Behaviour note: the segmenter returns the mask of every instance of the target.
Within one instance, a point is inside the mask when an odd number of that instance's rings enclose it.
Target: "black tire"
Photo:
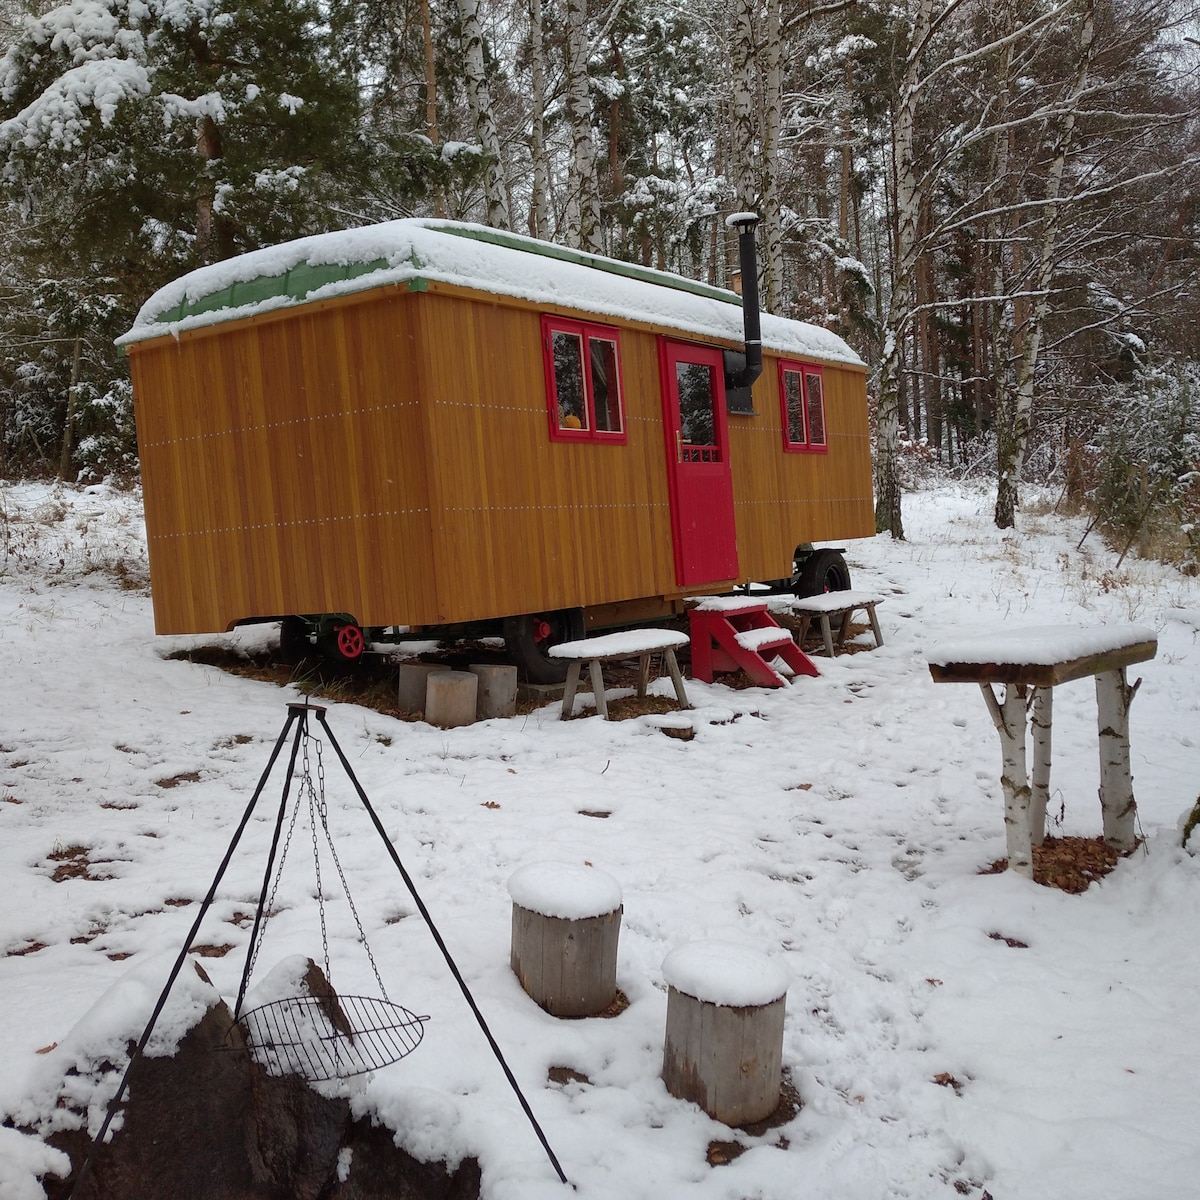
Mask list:
[[[331,624],[329,628],[319,639],[318,644],[323,655],[331,662],[339,666],[352,667],[361,663],[366,646],[366,641],[363,629],[352,620],[340,619]]]
[[[569,664],[565,660],[551,659],[546,652],[553,646],[565,642],[579,640],[584,636],[584,617],[582,609],[577,608],[504,618],[503,633],[508,659],[517,667],[520,678],[525,682],[537,684],[557,684],[565,681]]]
[[[283,618],[280,624],[280,644],[279,653],[281,661],[291,664],[296,664],[303,661],[313,653],[314,648],[309,639],[310,624],[298,616],[288,616]]]
[[[850,590],[850,574],[843,555],[835,550],[816,550],[801,563],[792,592],[798,597],[812,596],[830,592]]]

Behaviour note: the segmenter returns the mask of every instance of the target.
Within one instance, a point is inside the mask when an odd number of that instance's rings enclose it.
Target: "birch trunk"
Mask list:
[[[1002,437],[998,436],[998,477],[995,523],[1000,529],[1014,527],[1024,460],[1030,430],[1037,365],[1055,271],[1062,216],[1061,196],[1066,165],[1074,146],[1080,100],[1088,83],[1095,35],[1095,0],[1081,0],[1077,70],[1061,114],[1051,164],[1046,177],[1045,202],[1042,209],[1041,230],[1033,276],[1033,299],[1027,322],[1024,326],[1011,409]]]
[[[505,230],[511,228],[505,182],[503,177],[500,145],[490,99],[483,48],[483,37],[478,14],[478,0],[458,0],[463,52],[464,84],[477,138],[482,148],[484,160],[484,186],[488,225]]]
[[[1032,708],[1031,725],[1033,752],[1033,761],[1031,781],[1031,829],[1033,846],[1041,846],[1044,841],[1049,792],[1052,744],[1053,687],[1040,687],[1035,690]]]
[[[1136,802],[1133,795],[1129,745],[1129,709],[1137,687],[1127,685],[1124,667],[1096,675],[1096,684],[1100,753],[1100,795],[1105,843],[1122,852],[1129,852],[1136,844]]]
[[[762,190],[760,211],[763,217],[764,241],[761,275],[761,291],[766,309],[771,312],[780,312],[783,304],[784,263],[779,195],[779,153],[782,119],[782,46],[780,0],[766,0],[766,67],[764,85],[762,157],[761,170]]]
[[[731,100],[732,136],[730,174],[734,184],[736,206],[742,211],[759,211],[759,185],[756,148],[758,128],[756,112],[755,31],[755,0],[733,0],[733,42],[731,48],[732,82]]]
[[[1033,876],[1032,855],[1031,792],[1027,778],[1025,713],[1026,703],[1026,686],[1017,684],[1006,684],[1003,703],[997,701],[990,684],[979,684],[1000,737],[1002,760],[1001,781],[1005,804],[1005,820],[1008,869],[1031,880]]]
[[[533,178],[529,221],[532,236],[548,240],[551,235],[549,211],[549,168],[545,138],[546,87],[545,82],[542,0],[530,0],[530,21],[532,110],[531,151]]]
[[[918,0],[904,73],[898,95],[892,133],[892,149],[896,212],[894,274],[886,322],[878,401],[875,469],[876,531],[889,532],[895,539],[904,539],[901,505],[901,487],[898,470],[905,340],[912,317],[913,300],[912,281],[916,265],[920,206],[919,183],[915,158],[915,131],[921,84],[920,57],[930,32],[933,0]]]
[[[568,174],[567,239],[574,247],[598,253],[603,250],[600,207],[595,166],[596,154],[592,123],[592,106],[588,59],[587,0],[568,0],[567,57],[567,78],[568,106],[572,140],[572,151]]]

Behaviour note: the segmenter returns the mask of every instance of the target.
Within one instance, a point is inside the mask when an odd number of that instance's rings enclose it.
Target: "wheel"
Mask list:
[[[312,651],[313,647],[309,638],[310,624],[298,616],[288,616],[283,618],[280,624],[280,657],[285,663],[301,663]]]
[[[366,645],[366,641],[362,628],[353,621],[338,620],[331,624],[328,631],[319,640],[320,648],[327,658],[340,665],[354,665],[361,661]]]
[[[518,669],[520,677],[527,682],[541,684],[564,683],[569,665],[566,661],[549,658],[547,652],[552,646],[565,642],[577,640],[584,636],[584,618],[582,609],[577,608],[504,618],[503,634],[509,659]]]
[[[850,574],[843,555],[834,549],[815,550],[801,564],[792,590],[796,596],[803,597],[837,591],[846,591],[850,589]]]

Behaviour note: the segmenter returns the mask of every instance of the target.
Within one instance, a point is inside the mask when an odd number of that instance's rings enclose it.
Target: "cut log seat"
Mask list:
[[[638,658],[639,668],[637,694],[639,698],[645,697],[648,688],[651,657],[661,654],[674,686],[676,696],[681,708],[690,709],[674,650],[689,643],[688,635],[674,630],[656,629],[637,629],[559,644],[548,650],[549,657],[567,660],[569,665],[562,706],[563,720],[572,715],[582,665],[587,662],[597,711],[602,718],[609,719],[601,664],[634,658]]]

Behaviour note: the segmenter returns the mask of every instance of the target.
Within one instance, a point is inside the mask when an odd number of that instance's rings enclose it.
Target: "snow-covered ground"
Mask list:
[[[997,1200],[1191,1200],[1200,1177],[1200,953],[1200,860],[1179,849],[1179,824],[1200,790],[1200,585],[1154,563],[1116,562],[1094,534],[1077,552],[1082,526],[1051,516],[1025,516],[1017,534],[991,528],[988,495],[947,487],[907,497],[907,543],[878,539],[848,548],[855,587],[882,591],[883,648],[820,662],[821,676],[780,691],[688,683],[695,739],[664,737],[661,718],[559,721],[558,707],[447,732],[335,703],[327,714],[580,1197],[863,1200],[992,1195]],[[135,588],[143,555],[136,495],[9,486],[0,495],[8,554],[0,567],[0,999],[0,1110],[21,1126],[64,1119],[54,1104],[68,1066],[114,1050],[140,1031],[282,728],[290,692],[163,656],[189,640],[155,638],[147,592]],[[1130,621],[1159,631],[1158,658],[1129,672],[1144,679],[1132,710],[1132,752],[1144,847],[1080,897],[978,870],[1005,853],[997,739],[977,687],[931,683],[925,656],[939,641],[992,628]],[[390,860],[326,746],[330,825],[390,998],[431,1019],[414,1054],[350,1085],[356,1107],[383,1115],[408,1151],[425,1158],[480,1157],[488,1200],[535,1200],[564,1193]],[[661,963],[675,947],[709,938],[761,949],[789,978],[783,1061],[804,1102],[794,1120],[758,1139],[736,1134],[666,1092],[660,1078],[666,1002]],[[602,867],[624,891],[617,981],[632,1003],[615,1019],[556,1021],[524,996],[509,968],[509,878],[520,866],[545,860]],[[274,783],[253,819],[197,941],[233,949],[202,961],[220,992],[234,999],[278,797]],[[1057,693],[1052,810],[1068,835],[1100,832],[1094,689],[1086,679]],[[298,830],[257,972],[296,952],[322,958],[306,832]],[[0,1127],[0,1197],[40,1198],[36,1175],[57,1161],[38,1139]],[[329,904],[333,983],[344,992],[376,990],[344,903]],[[50,879],[70,848],[87,847],[90,878]],[[709,1142],[739,1139],[752,1148],[725,1166],[705,1162]],[[164,1036],[183,1019],[196,985],[181,986],[164,1018]],[[570,1067],[589,1082],[549,1083],[553,1066]]]

